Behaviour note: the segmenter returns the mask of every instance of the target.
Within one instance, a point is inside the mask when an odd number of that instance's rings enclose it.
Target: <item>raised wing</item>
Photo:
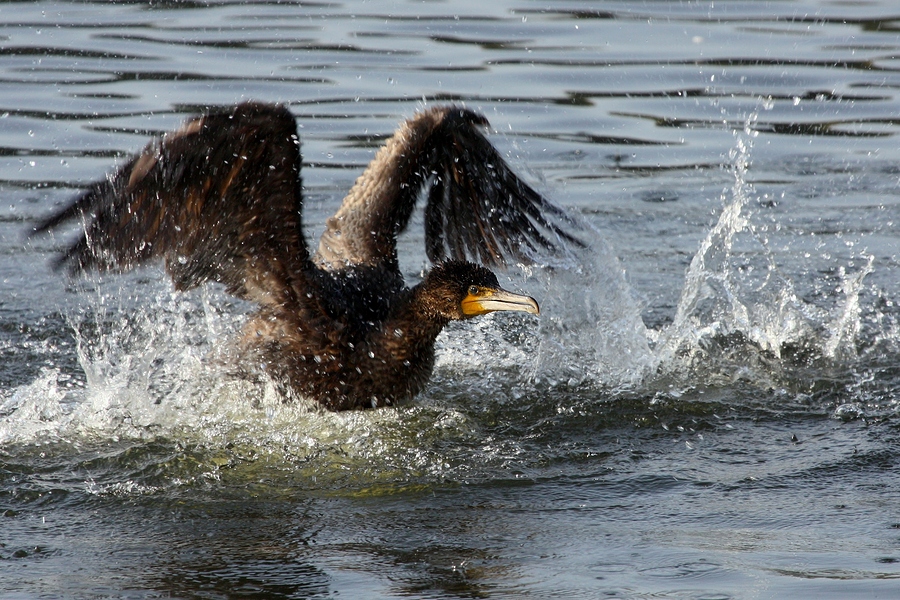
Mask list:
[[[358,179],[336,214],[328,220],[315,259],[323,268],[336,269],[359,265],[397,264],[396,239],[407,225],[418,197],[425,191],[428,197],[425,213],[426,253],[435,262],[449,258],[478,261],[489,266],[503,265],[510,261],[531,262],[540,250],[551,251],[566,242],[582,244],[563,228],[575,224],[564,211],[544,198],[516,175],[479,129],[489,124],[481,114],[453,106],[433,108],[418,114],[404,123],[379,151],[364,173]]]
[[[163,258],[176,287],[184,290],[211,279],[225,284],[232,294],[267,304],[282,304],[286,292],[306,270],[310,257],[301,231],[301,161],[295,119],[285,107],[245,102],[228,111],[204,115],[147,146],[144,151],[115,172],[90,187],[69,205],[36,227],[38,233],[77,217],[84,223],[84,232],[57,261],[75,271],[90,269],[125,269],[156,258]]]

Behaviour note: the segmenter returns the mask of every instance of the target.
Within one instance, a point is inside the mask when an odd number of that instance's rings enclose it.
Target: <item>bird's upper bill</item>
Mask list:
[[[519,311],[537,315],[541,313],[536,301],[531,297],[514,293],[498,288],[489,288],[473,286],[461,303],[463,313],[467,316],[476,316],[495,311]]]

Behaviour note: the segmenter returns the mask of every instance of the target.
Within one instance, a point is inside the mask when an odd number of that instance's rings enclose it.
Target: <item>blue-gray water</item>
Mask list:
[[[493,2],[246,3],[242,2],[3,2],[0,14],[0,598],[177,598],[892,598],[900,596],[900,347],[898,236],[900,217],[900,11],[890,2],[536,2],[501,0]],[[463,102],[490,117],[493,141],[530,183],[592,225],[590,251],[551,260],[552,269],[510,269],[500,279],[539,298],[541,318],[487,318],[452,327],[442,339],[434,382],[413,404],[396,409],[334,415],[282,403],[272,389],[232,380],[210,360],[248,309],[214,287],[175,295],[159,268],[72,281],[48,266],[65,237],[25,239],[37,219],[195,110],[249,98],[285,102],[297,116],[303,140],[308,238],[314,239],[380,141],[417,108],[443,101]],[[415,281],[425,264],[420,224],[402,242],[404,270]]]

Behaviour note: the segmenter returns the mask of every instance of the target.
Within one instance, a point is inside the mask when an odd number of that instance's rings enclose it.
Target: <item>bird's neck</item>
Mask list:
[[[424,297],[422,285],[420,284],[401,294],[393,305],[388,317],[383,321],[382,332],[384,340],[396,358],[403,358],[399,354],[417,355],[422,352],[431,353],[436,339],[450,319],[431,310]]]

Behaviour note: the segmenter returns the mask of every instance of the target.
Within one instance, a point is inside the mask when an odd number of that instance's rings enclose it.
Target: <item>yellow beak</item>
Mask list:
[[[536,301],[531,297],[510,292],[498,288],[496,289],[480,288],[478,294],[468,294],[461,302],[462,313],[468,316],[475,316],[497,311],[519,311],[537,315],[541,313]]]

